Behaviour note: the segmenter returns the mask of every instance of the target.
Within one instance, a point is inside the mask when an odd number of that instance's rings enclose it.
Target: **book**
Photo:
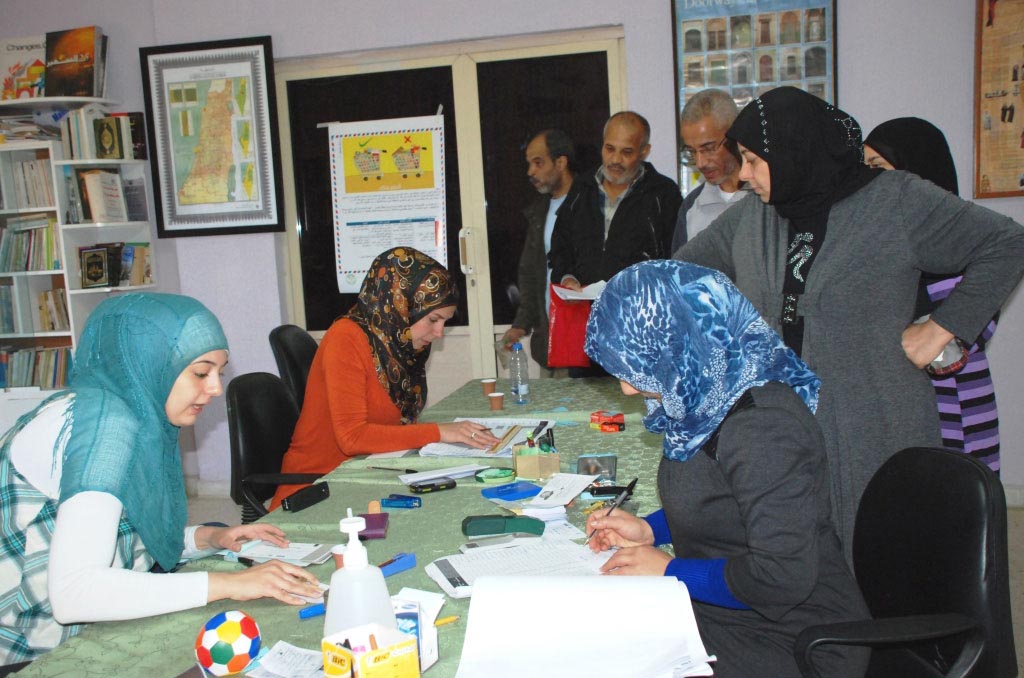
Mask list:
[[[140,160],[148,159],[144,113],[140,112],[113,112],[111,116],[119,118],[122,123],[122,131],[126,146],[125,158]],[[130,147],[131,155],[127,153]],[[127,125],[127,131],[124,130]]]
[[[45,35],[0,39],[0,99],[5,100],[40,97],[45,95],[45,70],[46,48]]]
[[[87,26],[67,30],[46,32],[45,85],[46,95],[50,97],[92,97],[101,95],[103,66],[99,63],[103,56],[103,38],[102,29],[97,26]]]
[[[129,221],[120,173],[113,170],[89,169],[78,172],[83,189],[82,194],[88,205],[87,209],[94,223],[102,222],[107,223]]]
[[[152,282],[150,256],[151,258],[151,250],[148,242],[146,243],[129,243],[125,245],[125,249],[132,248],[132,261],[129,273],[128,284],[133,286],[153,283]]]
[[[124,159],[126,151],[121,119],[110,116],[93,119],[93,142],[97,159]]]
[[[127,208],[129,221],[148,221],[148,210],[145,181],[141,176],[132,178],[123,175],[122,179],[123,191]]]

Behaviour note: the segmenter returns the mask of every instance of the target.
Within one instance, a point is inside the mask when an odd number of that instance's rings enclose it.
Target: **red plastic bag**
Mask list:
[[[584,343],[587,323],[591,308],[591,301],[569,301],[562,299],[556,294],[555,289],[563,286],[551,283],[547,364],[549,368],[574,367],[589,367],[591,363],[584,351]]]

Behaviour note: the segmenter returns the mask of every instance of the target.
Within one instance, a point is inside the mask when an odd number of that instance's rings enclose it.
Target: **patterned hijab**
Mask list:
[[[719,427],[731,408],[747,390],[774,380],[791,386],[812,412],[816,409],[820,380],[781,340],[723,273],[680,261],[656,260],[632,265],[613,277],[591,310],[584,351],[611,374],[642,391],[660,394],[662,400],[646,399],[645,426],[652,432],[664,433],[663,455],[671,460],[685,461],[698,452]]]
[[[228,348],[226,339],[217,318],[196,299],[172,294],[136,293],[108,297],[90,314],[80,340],[68,391],[75,393],[61,437],[67,436],[60,487],[60,502],[86,490],[109,493],[121,500],[127,521],[138,532],[147,550],[164,570],[171,571],[181,555],[187,514],[185,489],[178,442],[179,428],[169,422],[164,408],[176,379],[191,362],[207,352]]]
[[[380,254],[373,262],[362,285],[356,305],[344,316],[359,324],[369,339],[378,380],[388,392],[392,401],[401,411],[403,424],[415,422],[424,406],[427,395],[425,365],[430,352],[430,345],[415,351],[410,327],[434,309],[458,305],[458,292],[448,271],[432,258],[413,248],[397,247]]]
[[[947,141],[943,133],[930,122],[913,116],[889,120],[880,124],[866,137],[864,144],[874,149],[896,169],[911,172],[958,196],[958,184],[955,166]]]

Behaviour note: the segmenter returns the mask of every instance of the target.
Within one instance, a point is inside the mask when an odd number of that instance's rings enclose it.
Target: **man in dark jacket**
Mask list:
[[[574,289],[602,280],[607,280],[629,265],[645,260],[672,257],[670,247],[676,218],[682,199],[676,182],[657,172],[646,159],[650,151],[650,125],[643,117],[633,111],[623,111],[612,116],[605,125],[602,153],[603,164],[595,172],[582,174],[575,180],[555,223],[549,259],[553,281]]]

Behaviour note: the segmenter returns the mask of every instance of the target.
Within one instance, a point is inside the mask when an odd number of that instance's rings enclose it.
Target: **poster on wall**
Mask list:
[[[831,0],[672,0],[676,58],[677,120],[689,96],[703,89],[716,88],[729,93],[740,109],[767,90],[786,85],[798,87],[831,103],[835,103],[835,1]],[[686,191],[695,186],[700,177],[694,168],[685,166],[680,160],[680,186]]]
[[[447,253],[443,115],[383,120],[328,124],[334,221],[336,270],[339,293],[356,293],[373,259],[388,248],[404,245],[420,250],[447,267]]]
[[[1024,196],[1024,82],[1024,0],[978,0],[977,9],[975,73],[975,177],[974,194],[976,198]]]

